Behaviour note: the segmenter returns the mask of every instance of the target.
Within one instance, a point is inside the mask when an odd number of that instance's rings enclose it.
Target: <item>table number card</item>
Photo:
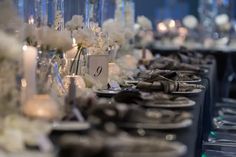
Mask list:
[[[94,78],[96,80],[100,82],[104,85],[104,87],[107,85],[108,81],[108,59],[109,61],[108,55],[89,55],[88,58],[88,74]]]

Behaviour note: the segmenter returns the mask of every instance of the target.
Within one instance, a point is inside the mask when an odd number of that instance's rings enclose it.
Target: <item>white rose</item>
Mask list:
[[[2,58],[6,58],[10,59],[17,60],[20,58],[20,54],[22,53],[20,53],[22,50],[22,45],[13,37],[1,31],[0,32],[0,59]]]
[[[222,30],[229,30],[231,27],[229,16],[226,14],[221,14],[217,16],[216,15],[215,21],[216,25]]]
[[[137,22],[143,29],[148,30],[152,30],[152,23],[147,17],[143,16],[138,16],[137,21]]]
[[[196,17],[192,15],[187,15],[189,16],[185,16],[182,22],[183,22],[184,26],[190,29],[193,29],[197,27],[198,25],[198,21]]]

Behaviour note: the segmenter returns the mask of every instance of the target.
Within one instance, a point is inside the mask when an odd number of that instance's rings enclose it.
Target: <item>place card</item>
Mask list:
[[[108,80],[108,62],[109,58],[108,55],[89,55],[88,58],[88,74],[95,79],[95,80],[101,82],[104,87],[107,86]]]

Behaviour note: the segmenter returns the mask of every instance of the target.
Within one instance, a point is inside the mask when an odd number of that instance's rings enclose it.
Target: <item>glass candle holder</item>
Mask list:
[[[49,76],[54,74],[50,71],[55,67],[49,65],[54,65],[53,62],[48,61],[47,57],[50,57],[48,52],[44,52],[44,57],[43,57],[39,55],[40,53],[43,54],[34,47],[24,45],[23,49],[23,68],[24,76],[22,80],[22,107],[21,109],[23,113],[27,116],[32,118],[36,118],[48,120],[55,120],[61,117],[60,105],[56,99],[56,95],[55,97],[54,92],[52,87],[50,88],[49,80]],[[40,58],[40,60],[37,59]]]

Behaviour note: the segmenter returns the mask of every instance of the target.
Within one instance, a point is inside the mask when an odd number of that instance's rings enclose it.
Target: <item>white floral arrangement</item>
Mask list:
[[[66,23],[66,29],[72,32],[75,30],[76,30],[80,29],[84,27],[84,21],[83,17],[78,15],[74,15],[71,20]]]
[[[229,16],[226,14],[221,14],[215,17],[215,23],[218,28],[222,31],[229,31],[231,28],[231,24]]]
[[[72,20],[67,22],[66,25],[66,29],[72,33],[72,37],[75,39],[76,43],[80,49],[86,48],[91,55],[100,54],[106,54],[109,48],[109,43],[107,39],[108,39],[104,32],[102,30],[98,25],[97,23],[90,22],[89,26],[87,27],[85,27],[84,20],[82,16],[76,15],[72,17]]]
[[[72,48],[72,41],[71,37],[70,32],[66,30],[58,31],[51,28],[44,26],[46,27],[42,27],[38,28],[37,32],[38,34],[38,40],[40,47],[45,48],[52,49],[56,49],[56,50],[64,52]]]
[[[153,31],[152,32],[153,26],[152,28],[152,23],[147,17],[143,16],[138,16],[137,18],[137,22],[134,27],[135,27],[135,30],[136,44],[138,44],[138,46],[145,47],[149,44],[153,42],[154,38]]]
[[[17,106],[19,102],[19,93],[17,89],[17,83],[16,78],[19,71],[19,61],[21,57],[21,51],[22,47],[17,40],[8,34],[4,33],[5,32],[0,31],[0,82],[1,86],[0,99],[0,115],[4,116],[5,115],[9,113],[16,112],[18,108]]]
[[[152,23],[147,17],[143,16],[138,16],[137,19],[137,24],[139,24],[141,29],[146,30],[152,30]]]
[[[189,29],[193,29],[197,28],[197,27],[199,24],[198,20],[195,16],[191,15],[188,15],[184,17],[182,21],[183,25]]]
[[[26,40],[27,44],[30,45],[37,47],[38,47],[43,50],[55,50],[64,52],[72,48],[72,39],[69,31],[65,30],[59,31],[53,29],[46,26],[38,27],[38,28],[33,24],[25,24],[22,31],[23,39]]]
[[[131,48],[130,41],[134,39],[135,35],[133,28],[129,27],[125,27],[120,23],[117,21],[113,19],[108,19],[108,20],[104,22],[102,27],[104,32],[107,34],[109,42],[109,46],[110,45],[112,49],[116,49],[118,46],[120,50],[122,52],[129,52],[129,51]]]
[[[43,143],[44,145],[44,151],[48,152],[53,150],[53,147],[47,138],[47,135],[50,133],[51,129],[51,125],[48,123],[44,121],[34,120],[30,120],[22,116],[15,114],[11,114],[0,120],[0,133],[1,131],[0,138],[0,157],[1,155],[1,151],[6,152],[7,156],[13,156],[10,154],[16,154],[20,152],[26,152],[27,150],[26,145],[31,146],[37,146],[42,147]]]
[[[115,19],[108,19],[108,20],[104,22],[102,28],[104,32],[108,35],[108,39],[111,45],[112,45],[116,44],[120,46],[125,43],[125,36],[123,27],[119,22],[114,20]]]
[[[22,21],[18,18],[17,11],[14,7],[13,2],[14,1],[8,0],[1,0],[0,3],[1,8],[0,11],[0,29],[3,30],[13,33],[17,33],[15,31],[19,29],[22,23]]]

